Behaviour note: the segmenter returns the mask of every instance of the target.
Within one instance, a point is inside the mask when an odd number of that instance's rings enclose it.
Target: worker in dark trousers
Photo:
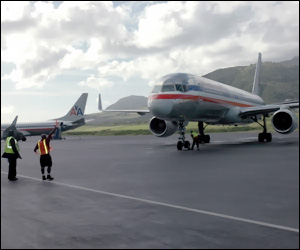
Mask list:
[[[193,140],[193,143],[191,149],[192,150],[193,150],[196,143],[197,146],[198,151],[199,149],[199,136],[196,132],[192,131],[191,132],[191,136]]]
[[[56,131],[57,127],[55,127],[49,134],[47,137],[46,134],[42,134],[41,136],[41,140],[38,141],[36,146],[35,147],[34,151],[37,155],[37,150],[39,151],[40,155],[40,162],[42,177],[43,180],[53,180],[54,178],[50,176],[52,164],[52,159],[50,153],[51,150],[53,150],[51,146],[50,147],[50,142],[52,134]],[[45,169],[46,165],[48,168],[47,170],[48,174],[46,179],[45,175]]]
[[[16,177],[17,173],[16,169],[17,165],[17,160],[18,158],[22,159],[19,153],[19,146],[17,141],[14,137],[14,131],[12,130],[10,130],[6,139],[5,151],[4,152],[2,156],[3,158],[7,158],[9,163],[8,179],[11,181],[15,181],[19,178]]]

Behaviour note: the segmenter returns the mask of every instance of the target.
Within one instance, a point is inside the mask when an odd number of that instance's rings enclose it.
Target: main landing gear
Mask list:
[[[259,123],[256,116],[251,118],[253,119],[252,120],[259,124],[259,125],[263,127],[263,132],[258,134],[258,141],[260,142],[264,142],[266,139],[266,142],[271,142],[272,140],[272,135],[271,133],[267,133],[266,119],[267,115],[263,115],[263,125]]]
[[[184,148],[190,150],[190,142],[186,140],[185,139],[185,127],[186,125],[184,121],[179,121],[178,126],[178,130],[180,135],[178,139],[180,139],[179,140],[177,144],[177,148],[178,150],[182,150]],[[203,126],[203,122],[198,122],[199,136],[199,143],[209,143],[210,141],[210,136],[204,134],[204,130],[207,125],[204,128]]]
[[[209,135],[205,135],[204,133],[204,129],[205,129],[207,125],[204,128],[203,123],[204,122],[198,122],[199,138],[199,143],[209,143],[210,141],[210,137]]]

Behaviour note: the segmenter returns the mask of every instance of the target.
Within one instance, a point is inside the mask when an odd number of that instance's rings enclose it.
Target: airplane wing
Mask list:
[[[261,106],[258,106],[246,108],[241,109],[240,113],[239,114],[240,117],[244,118],[257,115],[267,115],[267,114],[275,112],[280,109],[285,108],[287,109],[292,108],[299,108],[299,101],[296,101],[292,102],[285,102],[277,104],[273,104]]]
[[[119,112],[132,113],[136,113],[140,115],[144,115],[148,113],[150,113],[150,111],[148,110],[109,110],[105,109],[107,110],[103,110],[101,111],[110,112]]]
[[[150,111],[148,110],[106,110],[108,109],[104,110],[102,109],[101,94],[99,94],[98,103],[98,109],[99,111],[110,112],[119,112],[132,113],[136,113],[140,115],[144,115],[148,113],[150,113]]]

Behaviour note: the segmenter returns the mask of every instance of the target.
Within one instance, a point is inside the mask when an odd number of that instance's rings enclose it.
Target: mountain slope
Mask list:
[[[260,95],[266,103],[276,103],[284,101],[287,99],[295,100],[293,99],[299,99],[299,57],[294,57],[293,59],[286,61],[277,63],[271,62],[262,62],[260,84],[261,93]],[[256,64],[252,64],[249,66],[241,66],[217,70],[203,76],[204,77],[230,85],[247,91],[251,92],[252,86],[255,70]]]

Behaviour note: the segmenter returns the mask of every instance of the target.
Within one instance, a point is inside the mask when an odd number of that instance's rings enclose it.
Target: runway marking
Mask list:
[[[140,198],[124,195],[109,192],[92,189],[63,183],[52,181],[47,181],[47,183],[51,183],[67,187],[98,193],[112,196],[122,198],[138,201],[151,204],[163,206],[172,208],[176,208],[182,210],[203,214],[234,220],[257,225],[284,230],[299,233],[299,229],[268,223],[237,217],[223,214],[211,212],[203,210],[195,209],[177,205],[167,204],[169,203],[158,202]],[[36,180],[42,182],[46,182],[42,180],[32,177],[21,175],[17,175],[28,179]],[[7,174],[9,173],[5,172],[1,171],[1,174]]]

